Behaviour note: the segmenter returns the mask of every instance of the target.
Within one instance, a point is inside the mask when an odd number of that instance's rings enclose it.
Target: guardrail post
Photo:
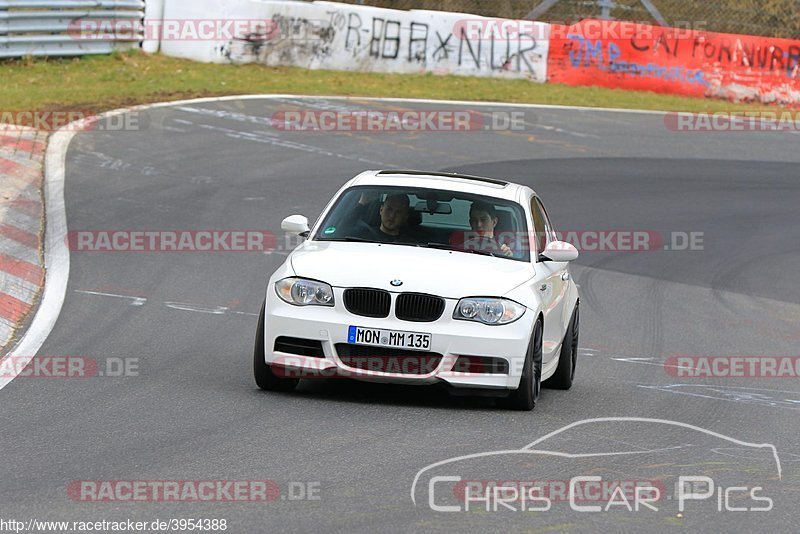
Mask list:
[[[144,28],[145,26],[145,39],[142,44],[142,50],[147,53],[154,53],[158,52],[160,48],[161,32],[162,32],[165,0],[146,0],[145,7]]]

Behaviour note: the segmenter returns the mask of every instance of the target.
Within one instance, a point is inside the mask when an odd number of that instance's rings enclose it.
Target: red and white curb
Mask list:
[[[43,244],[42,237],[43,209],[42,197],[43,163],[47,135],[34,129],[0,124],[0,353],[10,344],[16,331],[25,321],[34,307],[41,292],[44,281],[44,269],[42,253]]]

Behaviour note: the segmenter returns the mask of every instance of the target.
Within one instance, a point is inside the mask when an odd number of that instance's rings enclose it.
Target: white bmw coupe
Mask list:
[[[498,396],[510,409],[533,410],[543,382],[555,389],[570,389],[574,378],[579,335],[578,290],[568,271],[568,263],[578,257],[578,251],[568,243],[557,241],[546,210],[535,192],[528,187],[496,179],[446,173],[384,170],[363,172],[346,183],[334,196],[311,229],[306,218],[297,214],[283,220],[282,230],[305,238],[270,278],[258,323],[254,355],[254,378],[261,389],[284,391],[293,389],[301,378],[342,377],[379,382],[422,385],[443,384],[453,393]]]

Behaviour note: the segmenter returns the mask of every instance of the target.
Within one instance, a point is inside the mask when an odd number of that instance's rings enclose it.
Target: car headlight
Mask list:
[[[332,287],[326,283],[307,279],[291,277],[280,280],[275,285],[277,294],[281,299],[290,304],[302,306],[312,305],[327,306],[334,306],[334,297]]]
[[[501,325],[513,322],[520,318],[525,312],[525,307],[511,300],[502,298],[471,297],[473,298],[464,298],[459,301],[454,311],[453,318],[459,320],[465,320],[474,321],[489,325]]]

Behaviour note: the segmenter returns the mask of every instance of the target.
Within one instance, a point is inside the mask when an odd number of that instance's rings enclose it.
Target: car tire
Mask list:
[[[272,370],[271,366],[265,362],[264,340],[265,318],[265,301],[260,312],[255,340],[253,368],[255,381],[260,389],[270,391],[292,391],[298,384],[300,379],[287,378],[283,378],[276,375]]]
[[[550,389],[569,390],[572,386],[574,379],[577,360],[579,336],[579,310],[578,305],[576,305],[561,347],[558,366],[553,376],[545,382],[545,386]]]
[[[527,352],[519,387],[511,393],[505,400],[506,407],[514,410],[525,411],[533,410],[538,400],[541,389],[542,359],[542,343],[543,329],[541,320],[537,320],[532,333]]]

